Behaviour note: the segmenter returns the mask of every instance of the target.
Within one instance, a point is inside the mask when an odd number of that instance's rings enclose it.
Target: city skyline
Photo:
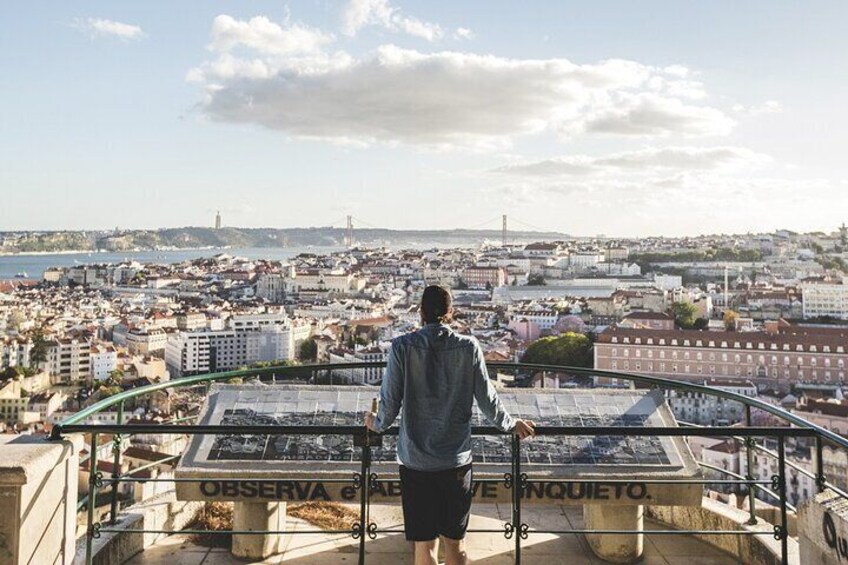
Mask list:
[[[638,236],[835,230],[848,206],[848,174],[839,150],[845,141],[844,82],[836,71],[848,42],[838,27],[846,12],[841,2],[817,3],[815,12],[787,2],[682,6],[666,2],[598,4],[494,3],[483,13],[474,5],[356,0],[336,3],[256,3],[240,6],[217,2],[156,9],[166,4],[116,5],[109,3],[7,3],[0,7],[0,64],[6,88],[0,89],[0,187],[0,231],[210,226],[217,209],[229,227],[322,227],[349,213],[388,229],[466,229],[506,212],[540,229],[583,235]]]

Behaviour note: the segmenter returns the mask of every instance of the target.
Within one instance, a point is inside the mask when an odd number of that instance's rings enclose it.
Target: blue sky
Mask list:
[[[848,210],[848,161],[842,155],[848,136],[845,22],[848,8],[844,2],[407,2],[380,0],[306,2],[3,2],[0,13],[0,230],[210,225],[219,208],[227,225],[285,227],[336,224],[348,212],[375,226],[399,228],[497,227],[502,212],[528,225],[586,235],[687,234],[771,230],[776,228],[833,230]]]

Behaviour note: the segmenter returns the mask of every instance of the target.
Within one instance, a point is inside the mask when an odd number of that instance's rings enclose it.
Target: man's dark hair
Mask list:
[[[449,321],[449,312],[451,308],[452,299],[449,290],[439,285],[432,285],[425,288],[422,296],[421,305],[421,316],[424,323],[441,323]]]

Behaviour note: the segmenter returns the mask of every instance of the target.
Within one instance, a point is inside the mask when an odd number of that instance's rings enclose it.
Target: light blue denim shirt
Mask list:
[[[471,462],[471,426],[472,406],[475,399],[480,410],[493,425],[504,431],[510,431],[515,423],[505,409],[489,379],[482,349],[474,338],[458,334],[446,325],[435,323],[393,340],[380,392],[380,404],[376,421],[378,431],[384,431],[392,425],[402,407],[397,454],[399,463],[412,469],[423,471],[434,471],[455,468]]]

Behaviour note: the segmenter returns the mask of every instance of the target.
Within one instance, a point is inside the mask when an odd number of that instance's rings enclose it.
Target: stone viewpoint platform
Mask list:
[[[193,542],[189,536],[174,534],[127,561],[127,565],[241,565],[249,563],[300,565],[351,565],[357,563],[357,544],[349,535],[281,535],[280,545],[282,552],[263,559],[244,559],[234,557],[228,550],[201,546]],[[691,536],[646,536],[641,565],[730,565],[740,563],[737,559]],[[565,535],[533,534],[524,543],[521,562],[526,565],[551,565],[555,563],[598,565],[606,563],[594,554],[584,536],[575,534]],[[372,506],[372,515],[381,526],[399,532],[395,534],[380,534],[368,543],[367,563],[378,565],[413,565],[412,547],[403,539],[401,510],[397,505],[380,505]],[[513,543],[496,534],[468,534],[467,542],[469,555],[475,565],[512,565],[514,561]],[[575,529],[584,528],[583,516],[579,507],[567,505],[543,505],[526,509],[533,521],[542,525],[559,524]],[[496,528],[510,517],[509,504],[496,503],[475,506],[470,524],[475,529]],[[313,529],[312,525],[289,516],[287,526],[295,531]],[[660,529],[665,527],[650,520],[645,520],[645,530]]]
[[[644,536],[638,533],[644,527],[644,505],[693,506],[701,505],[700,471],[685,441],[679,437],[562,435],[539,437],[521,444],[521,474],[527,477],[521,505],[580,505],[587,529],[631,531],[635,533],[588,534],[585,539],[595,555],[611,562],[628,563],[639,559],[644,549]],[[361,452],[352,438],[331,433],[315,436],[240,434],[194,436],[177,469],[177,495],[181,500],[234,501],[234,530],[279,531],[286,529],[286,503],[301,501],[354,502],[360,494],[350,480],[361,468]],[[369,387],[327,387],[247,385],[213,385],[198,421],[202,425],[269,426],[357,426],[378,391]],[[672,427],[677,424],[660,392],[639,391],[510,389],[501,392],[502,400],[511,414],[536,421],[538,425],[580,429],[586,426]],[[477,505],[507,503],[513,496],[510,483],[503,478],[512,471],[511,439],[506,436],[475,436],[472,443],[475,469],[474,501]],[[397,475],[396,438],[388,435],[372,451],[370,468],[375,477],[369,484],[370,503],[400,503],[401,488]],[[247,558],[263,558],[281,551],[281,535],[234,535],[233,555]],[[481,415],[476,412],[471,425],[486,425]],[[560,523],[549,527],[563,529]]]

